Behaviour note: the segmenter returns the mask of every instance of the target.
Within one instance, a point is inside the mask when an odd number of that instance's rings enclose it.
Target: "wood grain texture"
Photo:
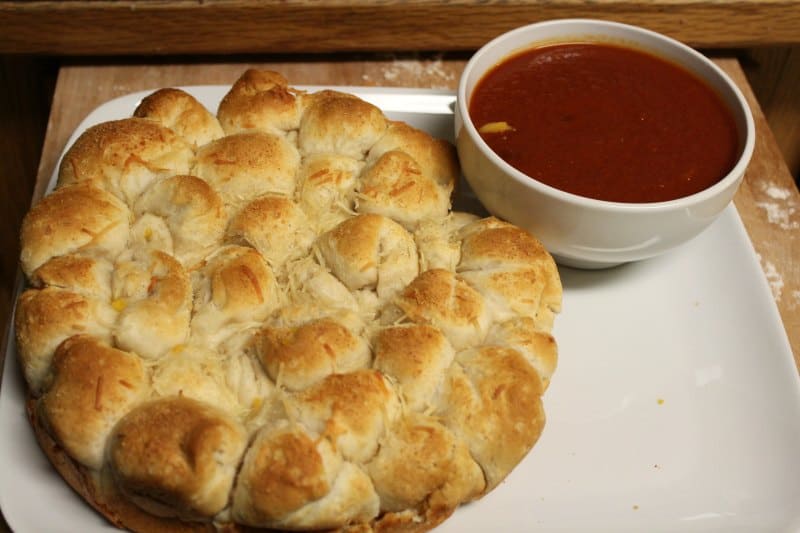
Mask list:
[[[796,184],[786,165],[779,146],[740,66],[720,61],[721,66],[742,89],[753,112],[756,128],[756,144],[753,158],[734,201],[756,251],[779,310],[794,354],[796,364],[800,367],[800,195]]]
[[[294,52],[424,50],[473,50],[499,34],[523,24],[556,18],[583,17],[617,20],[650,28],[698,47],[737,47],[771,44],[788,44],[800,41],[800,3],[793,0],[660,0],[645,2],[626,0],[545,0],[489,1],[465,0],[325,0],[321,1],[299,0],[182,0],[106,1],[69,0],[63,1],[0,1],[0,53],[38,53],[58,55],[270,53]]]
[[[791,173],[797,182],[800,178],[800,45],[788,47],[762,47],[750,50],[743,59],[743,67],[753,91],[761,105],[768,122]]]

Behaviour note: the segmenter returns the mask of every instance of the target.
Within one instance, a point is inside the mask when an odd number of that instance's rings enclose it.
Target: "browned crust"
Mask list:
[[[29,395],[27,403],[27,411],[30,422],[40,446],[56,470],[69,485],[74,490],[100,514],[117,527],[139,532],[158,533],[191,533],[212,532],[216,529],[210,524],[185,522],[180,520],[157,517],[144,512],[119,494],[111,483],[103,484],[98,476],[72,460],[62,448],[47,433],[37,415],[35,400]]]
[[[273,530],[252,528],[235,524],[225,524],[218,528],[210,523],[184,521],[174,518],[158,517],[145,512],[129,501],[117,491],[113,483],[103,483],[100,477],[71,459],[64,449],[60,447],[46,431],[36,412],[36,400],[28,393],[26,408],[29,420],[39,445],[58,473],[77,494],[116,527],[140,533],[209,533],[219,531],[226,533],[290,533]],[[428,509],[423,516],[415,516],[408,513],[389,513],[382,516],[373,523],[344,528],[335,533],[423,533],[432,529],[449,517],[456,510],[452,508]]]

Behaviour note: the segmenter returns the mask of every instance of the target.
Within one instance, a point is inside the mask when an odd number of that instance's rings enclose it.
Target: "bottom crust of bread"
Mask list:
[[[29,395],[27,403],[27,413],[38,443],[56,470],[72,489],[76,492],[98,512],[116,527],[139,533],[252,533],[281,532],[274,530],[257,529],[231,523],[217,524],[206,522],[188,522],[174,518],[160,517],[147,513],[125,498],[116,488],[113,482],[105,480],[98,474],[75,462],[49,434],[37,415],[35,400]],[[371,523],[354,525],[335,531],[338,533],[422,533],[430,530],[444,521],[454,512],[453,508],[428,509],[423,516],[410,511],[384,514]]]

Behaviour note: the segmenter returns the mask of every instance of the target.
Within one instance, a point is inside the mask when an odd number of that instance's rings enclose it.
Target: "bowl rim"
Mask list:
[[[611,211],[641,212],[666,211],[689,208],[713,198],[743,179],[745,171],[751,160],[755,145],[755,125],[752,112],[742,92],[727,74],[711,60],[693,48],[675,39],[643,27],[614,21],[586,18],[566,18],[538,22],[518,27],[501,34],[487,42],[472,55],[462,71],[457,90],[456,105],[461,116],[461,125],[485,155],[507,175],[517,182],[568,203],[579,206]],[[580,35],[590,39],[595,32],[598,37],[606,36],[603,29],[612,27],[627,32],[628,40],[635,44],[639,41],[629,37],[639,35],[645,35],[673,47],[706,65],[731,93],[744,116],[745,128],[745,140],[735,164],[725,176],[709,187],[690,195],[670,200],[657,202],[618,202],[587,197],[564,191],[528,176],[505,161],[494,152],[479,134],[469,115],[466,90],[468,80],[478,61],[493,48],[508,40],[537,29],[561,25],[568,26],[575,25],[590,26],[589,31],[581,31]],[[514,53],[535,47],[537,42],[535,38],[504,54],[490,65],[481,75]],[[646,51],[662,57],[656,52],[644,47]],[[554,42],[555,39],[541,39],[541,42]],[[681,61],[673,59],[669,60],[684,66]],[[732,109],[732,114],[740,112]]]

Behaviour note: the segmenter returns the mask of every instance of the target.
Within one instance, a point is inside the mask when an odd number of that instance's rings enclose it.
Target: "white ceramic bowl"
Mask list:
[[[691,239],[712,223],[731,201],[740,183],[753,152],[755,137],[753,118],[744,97],[727,75],[708,59],[688,46],[660,34],[634,26],[604,21],[581,19],[566,19],[538,23],[518,28],[496,38],[478,50],[465,67],[458,88],[455,124],[458,152],[464,175],[476,195],[491,213],[526,229],[539,238],[560,264],[581,268],[602,268],[655,256],[671,249]],[[483,140],[469,117],[468,106],[473,89],[487,71],[510,55],[541,44],[562,41],[594,41],[624,43],[678,63],[704,80],[716,91],[733,113],[739,136],[740,152],[735,166],[721,181],[698,193],[675,200],[651,203],[625,203],[597,200],[561,191],[530,178],[501,159]]]

